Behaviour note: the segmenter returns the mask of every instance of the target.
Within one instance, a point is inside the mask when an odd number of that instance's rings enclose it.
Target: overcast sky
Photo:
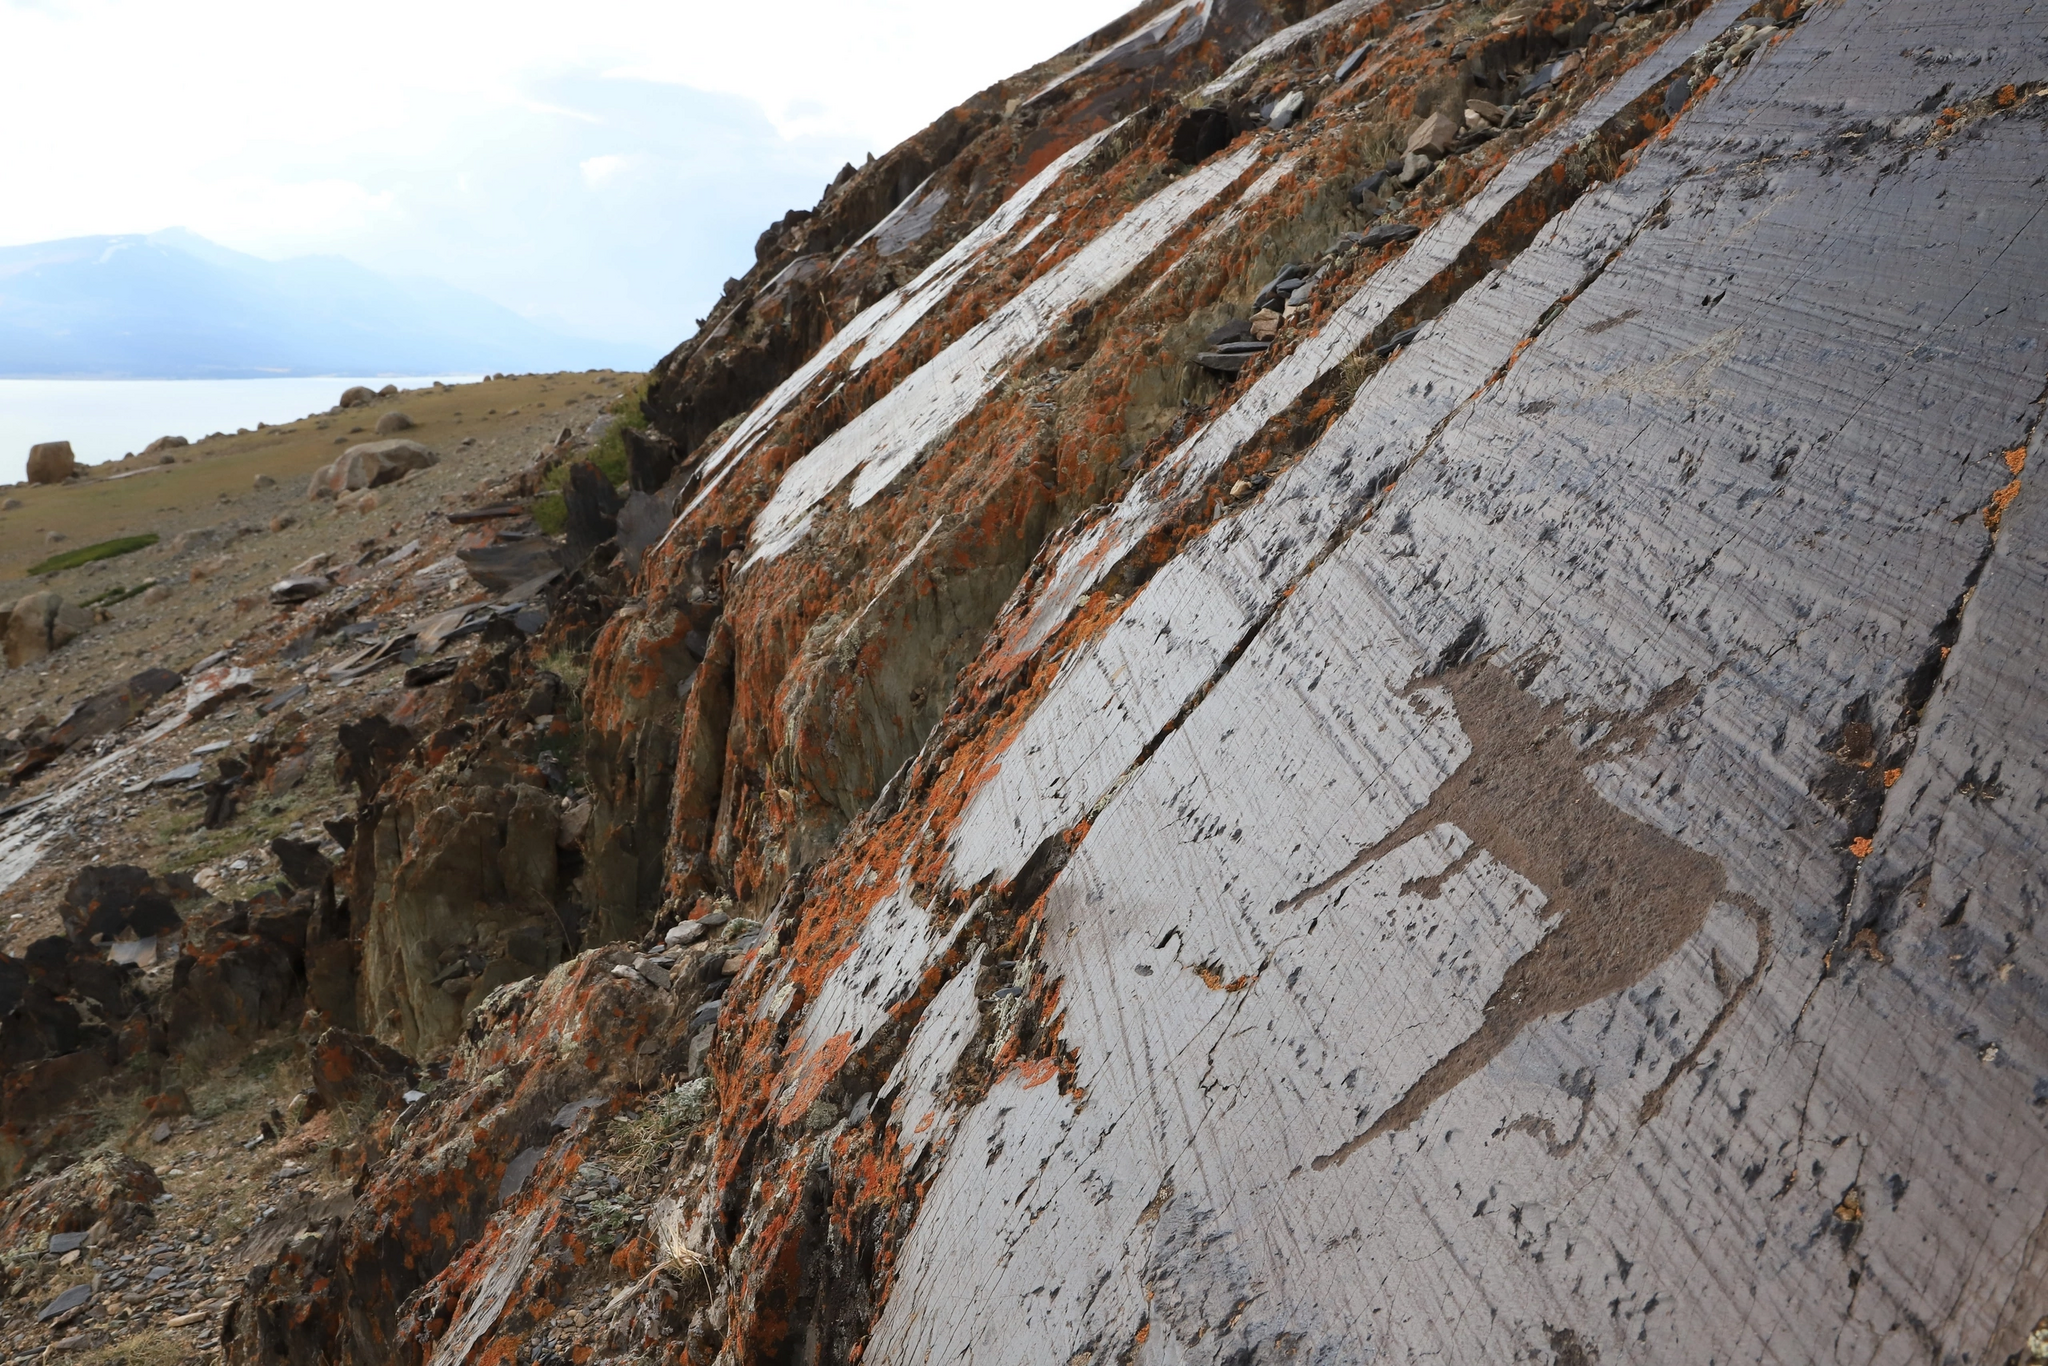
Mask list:
[[[389,273],[432,275],[583,335],[646,344],[650,359],[686,336],[728,277],[751,265],[754,236],[788,207],[810,207],[841,163],[885,150],[970,94],[1061,49],[1127,9],[1132,0],[724,0],[581,0],[577,3],[357,0],[345,5],[262,0],[0,0],[0,128],[0,245],[179,226],[258,256],[336,253]]]

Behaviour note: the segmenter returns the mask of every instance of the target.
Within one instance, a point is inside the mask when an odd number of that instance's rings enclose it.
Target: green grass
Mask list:
[[[624,444],[623,429],[644,430],[649,424],[641,405],[645,390],[644,381],[613,405],[612,411],[617,420],[594,449],[585,457],[598,468],[615,487],[628,481],[629,460]],[[543,488],[553,491],[535,501],[529,512],[543,531],[550,535],[560,535],[566,530],[566,505],[560,493],[568,479],[568,462],[551,471],[543,480]]]
[[[127,587],[117,586],[77,604],[84,608],[113,606],[140,595],[158,584],[158,579],[151,578],[133,586]]]
[[[128,554],[157,544],[160,538],[152,532],[98,543],[64,552],[30,567],[26,573],[33,575],[49,574],[95,562]]]

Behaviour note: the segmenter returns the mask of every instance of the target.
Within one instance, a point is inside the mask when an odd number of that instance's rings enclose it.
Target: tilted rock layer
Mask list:
[[[652,381],[665,533],[602,610],[583,701],[591,808],[575,866],[532,857],[559,836],[529,777],[493,795],[433,754],[404,759],[353,873],[365,1024],[420,1050],[462,1041],[452,1084],[404,1124],[425,1167],[383,1169],[346,1222],[249,1291],[233,1359],[551,1361],[584,1349],[687,1362],[2021,1361],[2048,1305],[2048,1014],[2041,947],[2048,524],[2025,485],[2048,386],[2048,30],[2021,6],[1986,3],[1282,4],[1151,4],[1057,61],[989,91],[764,234],[757,265]],[[542,1123],[575,1074],[622,1105],[708,1075],[710,1100],[592,1316],[552,1317],[595,1263],[561,1216],[591,1125]],[[580,944],[642,937],[707,914],[761,922],[760,932],[648,971],[587,953],[533,985],[519,938],[565,900]],[[454,995],[436,948],[483,944]],[[599,1035],[507,1020],[613,1019]],[[492,1194],[528,1148],[527,1183]]]

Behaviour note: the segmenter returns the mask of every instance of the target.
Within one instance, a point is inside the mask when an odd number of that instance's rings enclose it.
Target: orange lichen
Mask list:
[[[1902,776],[1903,769],[1895,767],[1886,770],[1883,775],[1883,781],[1886,788],[1892,787]]]
[[[1983,521],[1988,530],[1995,534],[2000,528],[2003,515],[2020,493],[2021,480],[2015,479],[1993,493],[1991,500],[1982,511]]]
[[[1865,858],[1872,852],[1873,842],[1870,837],[1858,837],[1850,841],[1849,848],[1852,855],[1860,860]]]

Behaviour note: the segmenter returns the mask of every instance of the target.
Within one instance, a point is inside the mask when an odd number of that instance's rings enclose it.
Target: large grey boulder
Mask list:
[[[33,445],[29,453],[26,475],[27,481],[32,484],[60,484],[77,472],[76,458],[68,440]]]
[[[365,406],[375,401],[378,396],[377,391],[366,386],[357,385],[351,387],[344,391],[339,400],[339,406],[345,409]]]

